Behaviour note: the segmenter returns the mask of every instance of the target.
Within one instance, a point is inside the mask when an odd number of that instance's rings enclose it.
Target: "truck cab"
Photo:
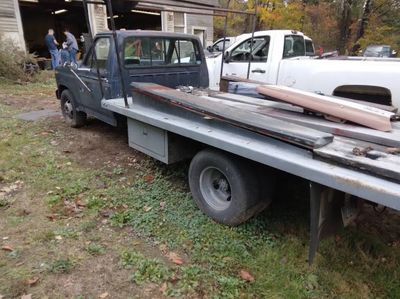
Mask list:
[[[122,88],[122,80],[124,81],[126,95],[131,96],[130,83],[135,82],[151,82],[174,88],[180,85],[188,85],[198,87],[209,87],[207,68],[200,41],[197,37],[192,35],[151,31],[116,31],[118,49],[116,49],[112,34],[108,32],[97,34],[83,59],[75,69],[69,66],[61,66],[56,69],[57,96],[61,101],[62,110],[65,117],[73,118],[79,115],[83,117],[90,115],[112,125],[117,125],[117,120],[113,113],[101,107],[101,99],[119,98],[123,95]],[[122,68],[122,79],[119,70],[116,54],[120,56]]]

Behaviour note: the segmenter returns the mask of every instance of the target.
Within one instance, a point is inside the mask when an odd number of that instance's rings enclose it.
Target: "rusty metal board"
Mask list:
[[[147,95],[153,98],[211,118],[230,123],[236,126],[248,129],[264,135],[269,136],[310,149],[318,148],[332,142],[334,135],[282,121],[278,119],[256,113],[250,109],[247,109],[242,106],[238,107],[224,104],[223,102],[213,101],[152,83],[132,83],[135,92]]]
[[[379,130],[384,131],[388,131],[392,130],[391,121],[396,115],[394,113],[379,109],[369,106],[347,101],[344,99],[340,99],[316,94],[284,86],[268,86],[265,85],[256,87],[259,93],[269,97],[294,104],[308,109],[314,111],[320,112],[327,115],[346,120]]]
[[[209,96],[216,98],[243,103],[254,105],[261,107],[272,108],[276,108],[291,111],[304,113],[304,109],[300,107],[287,103],[267,100],[266,99],[254,98],[254,97],[237,94],[218,92],[209,92]]]
[[[388,153],[384,147],[374,144],[347,138],[340,137],[336,137],[333,142],[323,147],[313,151],[316,158],[321,158],[324,160],[334,161],[347,166],[354,168],[376,175],[384,177],[391,180],[400,181],[400,155]]]

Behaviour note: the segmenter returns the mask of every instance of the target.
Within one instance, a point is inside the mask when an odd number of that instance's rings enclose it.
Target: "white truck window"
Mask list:
[[[284,58],[288,58],[300,56],[305,56],[306,54],[304,37],[300,35],[286,35],[284,41],[283,59]]]
[[[265,36],[263,37],[258,37],[253,39],[253,46],[251,56],[251,61],[267,61],[268,57],[269,48],[270,42],[270,36]],[[248,62],[250,54],[251,42],[251,38],[246,40],[240,44],[234,49],[232,51],[230,56],[230,60],[234,62]]]

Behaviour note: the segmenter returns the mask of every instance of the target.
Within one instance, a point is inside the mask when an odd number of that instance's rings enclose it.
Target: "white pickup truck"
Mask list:
[[[400,59],[355,57],[335,57],[322,59],[312,55],[314,48],[312,41],[301,32],[290,30],[271,30],[255,32],[252,50],[250,55],[251,34],[247,34],[244,38],[228,47],[224,54],[217,55],[207,58],[207,63],[211,89],[219,89],[221,63],[223,59],[223,76],[247,77],[248,63],[251,54],[251,61],[249,79],[260,81],[269,84],[283,85],[308,91],[368,101],[400,108]]]

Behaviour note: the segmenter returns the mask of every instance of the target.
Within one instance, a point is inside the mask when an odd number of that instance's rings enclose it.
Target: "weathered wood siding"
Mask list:
[[[18,33],[18,25],[16,16],[15,11],[14,0],[1,0],[0,3],[0,33],[7,33],[11,32],[14,33],[14,32]]]
[[[19,7],[18,0],[0,0],[0,34],[4,36],[13,40],[15,44],[25,51],[25,42],[24,38]]]
[[[202,30],[206,31],[205,32],[205,38],[204,36],[205,43],[204,47],[205,46],[212,44],[213,40],[213,18],[212,16],[208,16],[191,14],[186,14],[186,29],[188,34],[193,34],[195,29]]]

